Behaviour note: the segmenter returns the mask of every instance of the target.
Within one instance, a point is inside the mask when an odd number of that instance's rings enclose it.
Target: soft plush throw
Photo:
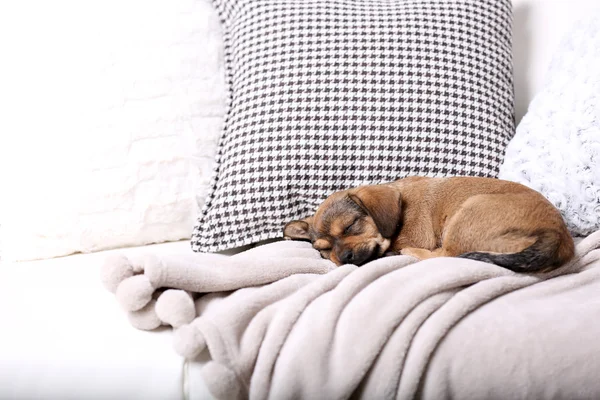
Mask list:
[[[500,171],[500,178],[522,183],[544,194],[561,212],[572,234],[584,236],[600,228],[600,14],[596,13],[581,21],[577,22],[565,38],[556,53],[548,71],[545,87],[535,97],[508,147],[504,163]]]
[[[527,275],[515,273],[494,265],[466,259],[437,258],[419,262],[405,255],[378,259],[359,268],[350,264],[336,268],[307,243],[285,241],[262,246],[226,259],[213,255],[191,254],[129,259],[122,255],[108,259],[104,269],[104,282],[117,296],[135,325],[147,328],[165,324],[176,325],[175,349],[189,359],[207,349],[212,360],[202,369],[203,379],[216,398],[237,399],[295,398],[322,399],[358,397],[363,398],[475,398],[499,399],[514,398],[599,398],[600,388],[596,373],[600,368],[600,324],[597,320],[600,313],[600,231],[578,243],[573,262],[548,274]],[[211,292],[194,301],[199,292]]]
[[[214,0],[222,19],[225,41],[225,59],[229,92],[229,104],[217,157],[217,168],[210,192],[193,233],[193,250],[205,252],[218,251],[280,236],[283,225],[288,221],[309,215],[320,201],[331,192],[368,183],[380,183],[411,175],[442,176],[455,175],[496,176],[508,141],[513,135],[513,99],[511,57],[511,9],[509,0],[430,0],[416,1],[394,0],[305,1],[291,0]]]

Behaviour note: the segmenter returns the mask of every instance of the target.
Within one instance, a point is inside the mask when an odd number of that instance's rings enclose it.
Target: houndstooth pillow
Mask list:
[[[511,6],[509,0],[215,0],[224,30],[229,103],[211,190],[193,233],[192,246],[195,251],[218,251],[281,236],[284,223],[310,214],[325,197],[334,191],[369,183],[380,183],[411,175],[440,176],[456,175],[497,176],[506,145],[514,133],[511,55]]]

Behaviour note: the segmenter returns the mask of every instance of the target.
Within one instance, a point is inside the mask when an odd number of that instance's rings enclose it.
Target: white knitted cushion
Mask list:
[[[518,128],[514,138],[508,146],[505,160],[500,172],[500,178],[520,182],[544,194],[561,212],[571,232],[576,235],[587,235],[600,228],[600,14],[578,21],[566,36],[555,55],[548,72],[545,87],[536,95]]]
[[[209,0],[148,1],[144,0],[112,0],[92,2],[60,1],[31,3],[9,2],[2,13],[15,23],[1,26],[10,46],[2,48],[0,97],[7,99],[0,121],[0,190],[1,256],[3,260],[40,259],[105,249],[189,238],[211,180],[214,160],[226,106],[226,88],[222,57],[223,43],[218,15]]]
[[[363,184],[389,181],[409,175],[443,176],[456,175],[497,176],[506,145],[514,133],[511,57],[511,9],[509,0],[309,0],[215,0],[224,27],[226,66],[229,88],[229,107],[217,157],[217,171],[212,188],[192,237],[193,249],[199,251],[217,251],[280,236],[283,225],[290,220],[308,215],[331,192]]]

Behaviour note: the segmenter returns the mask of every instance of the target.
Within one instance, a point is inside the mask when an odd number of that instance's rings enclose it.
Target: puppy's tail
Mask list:
[[[462,254],[457,257],[487,262],[521,273],[547,271],[554,269],[562,265],[571,259],[574,254],[574,244],[572,239],[566,230],[564,232],[549,229],[536,232],[533,236],[536,236],[536,241],[528,247],[517,253],[500,254],[481,252],[471,252]]]

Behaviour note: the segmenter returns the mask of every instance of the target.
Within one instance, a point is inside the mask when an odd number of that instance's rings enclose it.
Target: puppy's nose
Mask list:
[[[344,264],[350,264],[352,263],[354,259],[354,255],[352,251],[350,250],[346,250],[341,254],[340,261]]]

